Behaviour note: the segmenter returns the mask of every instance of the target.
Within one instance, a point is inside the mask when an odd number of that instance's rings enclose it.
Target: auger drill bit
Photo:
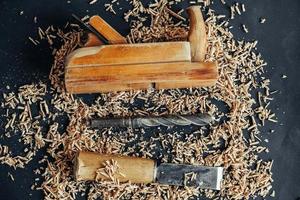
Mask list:
[[[212,117],[208,114],[204,114],[200,113],[202,114],[190,115],[178,115],[156,116],[137,117],[129,118],[104,118],[92,119],[87,123],[93,128],[97,128],[120,127],[124,127],[139,128],[143,127],[144,128],[151,127],[164,126],[168,127],[177,126],[189,126],[187,125],[203,126],[207,125],[212,121]]]

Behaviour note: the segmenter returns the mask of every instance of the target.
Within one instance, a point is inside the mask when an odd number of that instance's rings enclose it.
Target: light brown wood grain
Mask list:
[[[97,92],[118,91],[120,90],[114,90],[117,88],[107,86],[110,85],[127,84],[131,85],[140,84],[149,84],[154,83],[158,85],[159,89],[166,87],[175,88],[182,83],[182,87],[196,86],[200,87],[213,85],[217,79],[218,73],[216,63],[188,62],[173,62],[171,63],[157,63],[125,65],[118,65],[96,66],[74,67],[66,69],[65,78],[65,83],[67,91],[71,93],[84,93]],[[168,87],[163,84],[167,82],[173,83],[175,85],[170,84]]]
[[[161,82],[155,83],[133,83],[109,84],[111,83],[105,84],[88,84],[90,83],[82,84],[83,83],[75,84],[77,83],[68,84],[68,92],[74,94],[94,93],[105,92],[125,91],[138,90],[145,90],[149,89],[153,87],[158,90],[163,89],[187,88],[198,87],[205,87],[214,85],[216,82],[216,80],[194,81],[180,81],[176,80],[176,81]]]
[[[119,33],[112,27],[103,19],[100,16],[96,15],[94,16],[92,16],[89,20],[89,24],[103,36],[112,44],[126,44],[127,42],[126,38],[124,37]]]
[[[81,66],[95,66],[110,65],[131,64],[146,63],[169,62],[191,61],[190,52],[190,46],[188,42],[164,42],[162,43],[148,43],[138,44],[104,45],[97,47],[91,47],[81,48],[76,50],[70,54],[67,58],[66,64],[66,68],[71,68]]]
[[[150,83],[115,83],[113,84],[111,83],[95,84],[87,82],[88,83],[81,83],[81,82],[77,84],[76,82],[71,82],[73,83],[68,83],[66,84],[67,90],[69,93],[74,94],[96,93],[103,92],[109,92],[122,91],[141,90],[146,90],[150,88],[152,84]]]
[[[176,80],[178,81],[159,82],[155,84],[155,88],[159,90],[162,89],[167,89],[184,88],[202,87],[205,87],[212,86],[216,83],[216,79],[212,79],[210,80],[206,80],[200,81],[202,80],[196,81],[198,80],[190,81],[182,81]]]
[[[85,42],[84,46],[87,47],[91,47],[103,45],[103,42],[99,39],[98,38],[95,34],[91,33],[88,33],[86,42]]]
[[[207,50],[207,37],[205,28],[205,24],[200,8],[200,6],[192,6],[187,9],[188,16],[189,14],[190,27],[188,37],[188,41],[190,42],[191,54],[191,58],[192,62],[195,61],[204,61]],[[156,83],[156,88],[159,89],[185,88],[192,87],[205,86],[209,86],[213,85],[216,81],[209,82],[207,80],[203,82],[204,81],[182,81],[178,80],[177,82],[162,82]]]
[[[72,82],[72,81],[76,82],[93,81],[99,83],[112,83],[129,82],[135,83],[169,81],[182,80],[180,81],[189,80],[195,80],[216,79],[216,67],[215,63],[209,62],[204,63],[200,62],[173,62],[171,63],[159,63],[139,64],[117,65],[102,65],[101,67],[95,66],[76,67],[68,68],[66,76],[68,82]]]
[[[100,87],[101,87],[101,91],[105,92],[114,91],[122,91],[139,90],[143,90],[147,89],[151,87],[151,84],[145,83],[141,83],[137,84],[110,84],[104,85],[103,83]],[[69,92],[72,93],[74,92],[72,91],[77,91],[77,93],[96,93],[99,91],[99,85],[90,86],[87,88],[80,86],[80,87],[76,89],[72,89],[77,86],[73,85],[72,84],[73,88],[69,86]],[[103,45],[103,42],[94,34],[89,32],[87,40],[84,45],[84,47],[91,47]],[[123,43],[122,41],[121,44]]]
[[[190,41],[191,51],[191,55],[192,61],[204,61],[207,50],[207,37],[206,33],[205,24],[200,8],[202,7],[198,6],[192,6],[186,9],[189,16],[190,24],[188,38],[189,43]]]
[[[121,182],[125,182],[129,181],[133,183],[150,183],[154,181],[155,177],[155,171],[156,166],[155,161],[149,159],[133,157],[121,156],[116,155],[100,154],[92,152],[79,152],[75,159],[74,170],[75,176],[77,181],[91,181],[95,180],[96,176],[96,171],[100,168],[104,168],[104,162],[113,160],[117,162],[118,166],[120,167],[119,171],[120,173],[114,176]],[[100,175],[98,177],[104,180],[110,180],[106,176],[98,174]]]

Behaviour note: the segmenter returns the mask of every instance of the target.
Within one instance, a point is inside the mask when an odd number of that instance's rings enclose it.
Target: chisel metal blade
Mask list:
[[[211,167],[196,165],[172,164],[164,163],[157,166],[156,177],[156,182],[162,184],[171,185],[186,186],[197,187],[201,188],[206,189],[220,190],[223,173],[223,167]]]

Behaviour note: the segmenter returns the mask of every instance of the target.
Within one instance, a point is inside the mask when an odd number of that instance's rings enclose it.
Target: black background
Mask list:
[[[271,106],[279,119],[279,124],[268,123],[263,134],[270,140],[266,145],[271,149],[268,158],[274,159],[273,174],[274,181],[273,186],[276,192],[276,198],[269,197],[266,199],[279,199],[283,200],[296,199],[300,196],[300,107],[300,74],[299,70],[300,56],[300,0],[251,0],[238,2],[245,3],[247,12],[229,22],[235,27],[231,30],[237,39],[258,40],[258,49],[268,63],[266,76],[271,79],[271,90],[279,90]],[[80,16],[96,14],[100,15],[119,31],[125,35],[129,29],[129,24],[123,21],[121,11],[117,11],[117,17],[105,11],[103,5],[109,1],[98,0],[97,4],[89,5],[87,0],[72,0],[70,4],[65,0],[13,0],[5,1],[1,0],[0,7],[0,93],[7,91],[6,85],[16,88],[21,85],[42,81],[46,83],[52,62],[51,51],[46,43],[35,46],[28,41],[29,36],[37,37],[37,26],[45,28],[49,25],[62,26],[71,19],[71,14],[75,13]],[[19,169],[15,171],[4,166],[0,166],[0,199],[42,199],[42,193],[37,191],[31,191],[30,187],[36,177],[31,170],[37,165],[36,159],[25,169]],[[220,14],[229,14],[229,8],[216,0],[212,7]],[[175,6],[175,11],[188,6],[188,1]],[[249,33],[244,33],[241,29],[242,22],[248,27]],[[9,170],[15,178],[15,182],[11,181],[7,174]],[[267,18],[265,24],[259,24],[259,17]],[[129,2],[120,0],[121,4],[125,9]],[[33,21],[34,15],[39,19],[37,25]],[[265,133],[270,129],[274,129],[275,133],[269,134]],[[17,147],[18,143],[14,141],[10,145]],[[230,5],[236,1],[225,1]],[[24,15],[18,14],[24,10]],[[284,74],[287,78],[283,79]]]

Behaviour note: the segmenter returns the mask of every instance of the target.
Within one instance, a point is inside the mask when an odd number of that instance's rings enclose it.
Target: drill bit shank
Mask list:
[[[164,126],[168,127],[177,126],[189,126],[187,125],[203,126],[207,125],[212,121],[212,117],[210,115],[200,113],[202,114],[192,115],[169,115],[165,116],[147,117],[121,118],[104,118],[94,119],[90,120],[89,124],[92,128],[96,128],[119,127],[124,127],[139,128],[143,127],[144,128],[151,127]]]

